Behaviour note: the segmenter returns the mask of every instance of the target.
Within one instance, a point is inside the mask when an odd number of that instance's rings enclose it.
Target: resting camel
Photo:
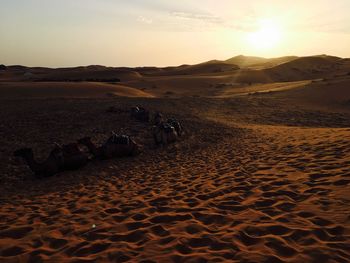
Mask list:
[[[90,137],[86,137],[79,140],[78,139],[78,143],[86,146],[95,158],[104,159],[109,159],[115,157],[119,157],[134,156],[140,153],[140,146],[133,140],[129,136],[123,135],[118,135],[113,133],[113,135],[104,143],[99,147],[96,147],[92,142]]]
[[[37,162],[34,158],[33,150],[30,148],[23,148],[15,151],[13,156],[23,158],[27,163],[30,168],[38,178],[44,177],[48,177],[60,172],[67,170],[74,170],[79,168],[83,166],[88,162],[88,156],[81,151],[76,143],[71,143],[63,146],[56,144],[54,149],[50,153],[47,159],[41,163]]]
[[[150,112],[144,108],[140,107],[132,107],[131,110],[131,117],[143,122],[149,122],[150,116]]]
[[[176,131],[178,136],[182,136],[183,134],[183,130],[182,126],[178,120],[174,118],[169,118],[168,120],[167,118],[167,123],[171,125],[171,126],[175,128]]]
[[[168,144],[176,141],[178,136],[176,131],[175,128],[167,123],[164,122],[160,124],[153,126],[152,130],[154,139],[156,145],[163,144],[161,145],[166,145]]]

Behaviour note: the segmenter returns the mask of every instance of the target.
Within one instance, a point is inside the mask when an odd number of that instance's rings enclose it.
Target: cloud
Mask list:
[[[168,21],[167,25],[173,30],[178,31],[211,31],[216,29],[220,27],[224,24],[224,20],[221,17],[213,15],[209,13],[192,12],[178,11],[173,11],[169,13],[167,21]]]
[[[242,16],[236,19],[229,18],[208,13],[199,13],[183,12],[177,11],[175,12],[171,12],[171,17],[176,19],[181,22],[183,26],[187,25],[187,28],[191,28],[193,30],[212,29],[216,28],[228,29],[238,31],[250,31],[255,30],[254,19],[249,15]]]
[[[147,18],[143,16],[139,16],[137,19],[138,22],[146,24],[152,24],[153,22],[154,21],[150,18]]]
[[[208,14],[198,13],[180,12],[172,12],[171,14],[173,17],[181,19],[196,20],[208,22],[208,23],[219,24],[223,23],[223,20],[219,17],[214,15]]]

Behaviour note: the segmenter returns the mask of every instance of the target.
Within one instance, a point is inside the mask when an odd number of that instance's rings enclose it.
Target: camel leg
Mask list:
[[[163,130],[162,135],[162,142],[165,147],[168,143],[168,136]]]
[[[156,146],[160,144],[159,143],[158,136],[157,135],[159,134],[155,133],[153,135],[154,141]]]

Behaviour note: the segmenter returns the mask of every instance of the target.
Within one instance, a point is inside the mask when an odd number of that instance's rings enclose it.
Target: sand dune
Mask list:
[[[298,88],[289,90],[276,95],[279,96],[291,97],[303,102],[324,107],[338,106],[344,109],[344,107],[350,109],[350,76],[343,76],[340,77],[314,81],[308,85]]]
[[[280,64],[288,62],[298,58],[299,57],[293,56],[288,56],[276,58],[265,58],[257,57],[247,56],[239,55],[241,56],[236,56],[224,61],[227,63],[233,64],[237,65],[242,68],[246,68],[261,69],[276,66]]]
[[[65,83],[87,81],[98,83],[115,83],[120,81],[121,85],[131,91],[135,95],[163,97],[199,96],[206,97],[221,96],[228,89],[235,93],[241,92],[253,92],[262,90],[263,84],[321,79],[347,75],[350,71],[350,60],[324,55],[322,56],[302,57],[298,58],[292,56],[268,59],[264,58],[239,56],[224,61],[214,60],[195,65],[183,65],[175,67],[158,68],[154,67],[132,68],[117,68],[98,66],[53,69],[36,67],[32,68],[21,66],[9,66],[0,71],[0,82],[22,81],[51,82],[63,82],[62,87],[79,86]],[[105,85],[108,93],[111,86]],[[85,97],[94,92],[89,91]],[[128,94],[127,91],[118,95]],[[23,85],[16,82],[16,86]],[[104,85],[98,84],[99,88]],[[32,83],[28,85],[34,87]],[[96,90],[96,94],[101,92]]]
[[[53,261],[86,262],[131,261],[150,262],[209,261],[274,262],[315,262],[321,259],[330,262],[346,262],[349,257],[350,220],[349,216],[350,156],[348,152],[350,118],[348,114],[339,123],[340,112],[309,112],[297,99],[292,106],[282,98],[256,97],[247,96],[233,99],[170,99],[152,100],[146,99],[30,100],[22,100],[17,104],[4,100],[0,105],[2,122],[8,124],[0,129],[5,134],[13,134],[1,146],[0,161],[8,165],[2,167],[0,205],[0,260],[6,262],[28,262]],[[144,151],[139,157],[95,162],[77,172],[69,172],[41,181],[30,179],[30,173],[25,165],[10,156],[12,149],[29,144],[39,156],[45,156],[53,139],[64,143],[86,135],[93,135],[96,142],[102,142],[111,129],[126,132],[144,145]],[[103,110],[112,105],[127,109],[137,103],[180,118],[186,128],[186,137],[176,144],[163,149],[154,149],[147,124],[132,121],[127,113],[107,114]],[[301,125],[297,129],[288,125]]]
[[[148,75],[157,76],[162,76],[185,75],[195,75],[214,74],[231,73],[237,70],[239,67],[230,63],[220,62],[208,61],[210,62],[207,62],[195,65],[183,65],[178,67],[164,68],[157,72],[153,72],[153,74],[149,73],[148,74]]]
[[[51,81],[69,80],[73,81],[77,80],[108,81],[113,81],[118,80],[124,81],[141,77],[139,73],[135,71],[124,69],[107,68],[103,67],[102,68],[94,66],[88,67],[62,70],[63,69],[56,69],[46,75],[42,77],[38,77],[39,80],[47,81]],[[33,78],[36,79],[35,75]]]
[[[284,63],[269,69],[264,70],[268,75],[272,76],[275,80],[286,81],[293,81],[311,79],[315,79],[334,75],[338,71],[342,68],[341,59],[336,57],[324,56],[315,56],[311,57],[304,57],[295,59],[289,62]]]
[[[330,86],[329,91],[331,92],[331,83],[337,83],[337,79],[342,82],[346,83],[347,72],[347,68],[350,64],[345,60],[329,57],[309,57],[297,59],[271,68],[262,70],[242,69],[237,69],[227,72],[214,72],[213,69],[217,68],[218,64],[205,63],[193,66],[185,66],[167,71],[166,75],[162,70],[159,76],[146,74],[142,77],[140,73],[136,76],[120,82],[120,85],[98,82],[76,82],[72,81],[48,82],[1,82],[0,86],[1,88],[0,92],[6,97],[17,97],[21,96],[42,97],[48,96],[53,97],[57,96],[62,97],[103,97],[107,95],[153,97],[215,97],[220,97],[242,95],[259,92],[265,92],[289,89],[308,84],[314,78],[313,87],[319,82],[321,86],[326,83]],[[63,78],[68,78],[71,69],[60,69]],[[91,66],[89,71],[100,70],[98,66]],[[113,76],[107,71],[100,71],[107,76]],[[41,71],[41,68],[34,68],[32,72]],[[320,81],[323,79],[328,79],[330,80]],[[344,94],[340,93],[332,92],[335,94]],[[339,84],[345,87],[346,84]],[[63,74],[67,70],[67,75]],[[6,74],[2,76],[5,79]],[[327,76],[321,79],[321,76]]]
[[[85,81],[114,82],[119,80],[122,81],[138,78],[141,76],[139,73],[133,70],[125,68],[113,68],[101,66],[89,66],[85,67],[65,68],[57,68],[57,69],[37,67],[32,68],[28,67],[20,66],[10,66],[6,68],[8,69],[0,73],[0,81],[12,81],[10,80],[18,81]]]
[[[228,97],[237,96],[256,95],[260,94],[280,91],[293,90],[303,87],[304,87],[312,82],[310,81],[296,81],[292,82],[279,82],[264,84],[260,84],[238,87],[232,87],[228,85],[227,85],[225,89],[223,89],[221,93],[216,96],[217,97]]]
[[[20,66],[7,67],[0,70],[0,136],[2,140],[0,150],[0,262],[250,262],[348,262],[350,257],[350,91],[350,60],[327,56],[314,56],[301,58],[289,57],[272,60],[257,58],[235,57],[240,69],[219,61],[165,68],[109,68],[98,66],[59,69],[31,68]],[[90,135],[95,143],[102,144],[112,131],[132,136],[142,147],[142,153],[136,157],[91,162],[81,170],[66,172],[41,180],[35,179],[23,161],[12,156],[14,150],[23,147],[32,147],[37,160],[44,160],[56,142],[65,144]],[[136,104],[162,113],[167,117],[176,117],[184,125],[185,135],[174,144],[163,147],[155,147],[150,124],[131,119],[128,109]],[[121,110],[113,113],[105,112],[111,106]],[[77,81],[85,78],[95,78],[95,82]],[[121,82],[111,81],[117,77]],[[50,81],[42,81],[50,76]]]
[[[202,97],[215,96],[221,88],[217,86],[223,83],[231,82],[232,77],[228,75],[220,76],[207,76],[189,75],[181,76],[176,75],[172,76],[168,76],[150,77],[145,78],[141,81],[136,80],[127,82],[124,84],[131,87],[143,90],[157,97],[172,97],[176,98],[181,97]]]
[[[113,96],[136,97],[154,97],[150,94],[137,89],[118,84],[114,84],[90,82],[0,82],[0,94],[2,98],[26,98],[30,97],[53,98],[61,97],[72,98],[87,98],[98,97],[100,98]]]

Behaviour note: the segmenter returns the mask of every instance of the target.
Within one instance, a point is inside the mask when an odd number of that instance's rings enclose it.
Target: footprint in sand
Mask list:
[[[15,227],[5,230],[1,231],[0,233],[0,237],[3,238],[21,239],[22,238],[29,234],[34,229],[31,227]]]

